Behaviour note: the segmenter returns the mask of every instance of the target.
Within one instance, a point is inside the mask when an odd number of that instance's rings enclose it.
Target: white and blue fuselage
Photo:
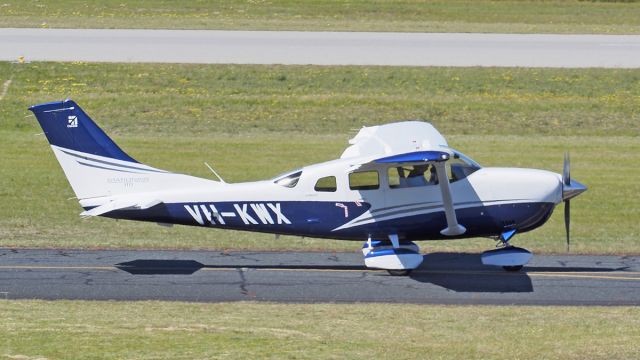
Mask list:
[[[402,240],[423,240],[452,238],[439,233],[447,226],[439,189],[436,185],[401,188],[388,187],[387,169],[381,165],[367,170],[377,171],[380,177],[378,189],[351,190],[348,183],[349,161],[335,161],[301,169],[295,186],[278,185],[278,179],[234,184],[226,184],[213,181],[200,187],[146,193],[143,202],[158,202],[147,209],[124,208],[112,211],[103,215],[114,218],[273,233],[361,241],[369,237],[385,239],[389,233],[397,233]],[[507,228],[524,232],[542,225],[548,218],[556,205],[562,201],[562,183],[558,174],[539,170],[499,168],[480,168],[464,179],[451,183],[453,201],[458,221],[468,229],[464,234],[453,238],[499,235]],[[120,186],[135,189],[149,184],[153,176],[126,173],[117,180]],[[130,196],[117,196],[80,200],[81,205],[87,210],[102,206],[107,201],[118,201]],[[317,180],[329,175],[336,176],[336,192],[314,190]]]

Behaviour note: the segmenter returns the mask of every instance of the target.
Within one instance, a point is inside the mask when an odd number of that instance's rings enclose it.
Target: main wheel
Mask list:
[[[503,266],[503,269],[509,272],[516,272],[520,271],[523,267],[523,265],[518,265],[514,266]]]
[[[390,275],[393,276],[407,276],[411,273],[413,269],[403,269],[401,270],[387,270]]]

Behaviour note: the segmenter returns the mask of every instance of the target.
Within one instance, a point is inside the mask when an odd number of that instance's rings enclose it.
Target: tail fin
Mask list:
[[[28,108],[34,113],[42,128],[50,144],[65,149],[130,162],[137,163],[138,162],[121,150],[89,117],[74,101],[67,99],[67,100],[36,105]]]
[[[175,174],[148,166],[138,162],[128,155],[94,123],[84,111],[72,100],[61,101],[35,105],[28,109],[34,113],[44,132],[70,184],[79,200],[125,194],[165,190],[175,188],[211,184],[210,180],[202,179],[180,174]]]

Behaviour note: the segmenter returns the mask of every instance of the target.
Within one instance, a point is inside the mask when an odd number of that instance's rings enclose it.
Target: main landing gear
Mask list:
[[[420,266],[424,257],[420,254],[418,245],[410,241],[400,242],[396,234],[390,234],[388,240],[374,240],[370,238],[363,245],[362,250],[365,260],[365,265],[370,268],[374,268],[387,270],[390,275],[395,276],[406,276],[410,274],[412,270]],[[500,241],[499,248],[483,252],[481,256],[481,260],[483,265],[500,266],[505,270],[511,272],[516,272],[521,270],[531,259],[533,254],[528,250],[510,245],[509,241],[515,234],[517,230],[512,230],[502,233],[498,239]]]
[[[412,270],[418,267],[423,262],[423,256],[420,254],[418,245],[412,242],[400,242],[397,234],[390,234],[388,240],[374,240],[370,238],[363,245],[362,250],[365,260],[365,265],[370,268],[386,269],[391,276],[406,276],[410,274]]]
[[[515,230],[510,230],[501,234],[498,240],[500,241],[499,248],[492,250],[483,252],[481,256],[481,260],[484,265],[500,266],[505,270],[511,272],[516,272],[521,270],[525,264],[529,262],[533,255],[532,253],[525,249],[516,247],[509,244],[509,241],[517,231]]]

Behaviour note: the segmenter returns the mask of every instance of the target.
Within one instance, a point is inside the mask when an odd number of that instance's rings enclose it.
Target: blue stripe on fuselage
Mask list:
[[[333,230],[361,215],[370,209],[370,204],[350,202],[284,201],[266,202],[214,202],[161,204],[145,210],[116,210],[104,216],[114,218],[240,230],[348,240],[364,240],[370,235],[375,238],[386,238],[389,233],[396,233],[407,240],[452,239],[439,234],[446,226],[446,219],[443,211],[403,217],[360,225],[336,231]],[[554,203],[517,203],[471,207],[456,210],[458,221],[467,228],[467,233],[457,238],[498,235],[506,229],[516,229],[520,232],[529,231],[545,223],[554,209]]]

